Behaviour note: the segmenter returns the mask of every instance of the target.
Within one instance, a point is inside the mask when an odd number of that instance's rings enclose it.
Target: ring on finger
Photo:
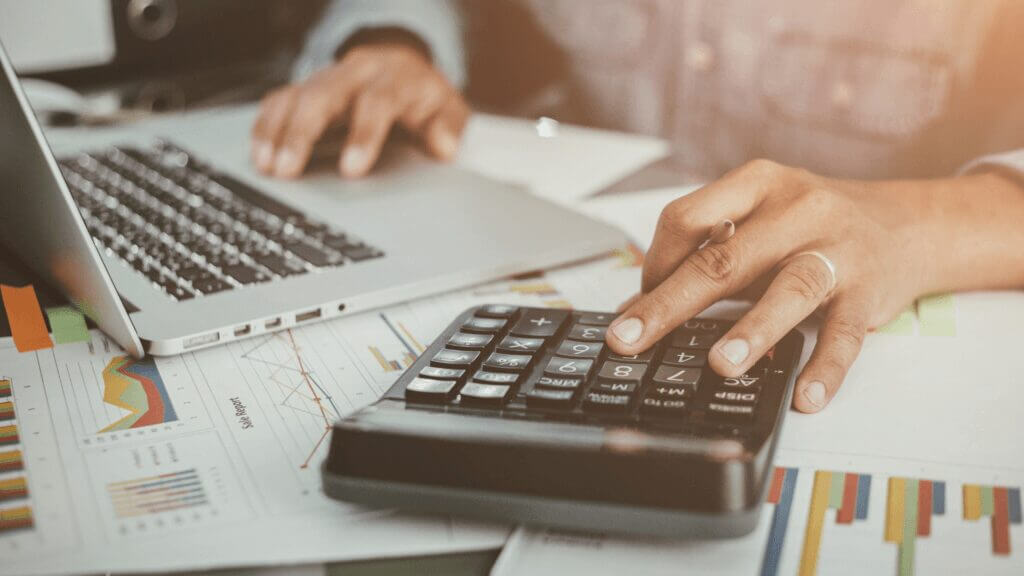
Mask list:
[[[804,256],[811,256],[817,259],[824,264],[829,273],[830,279],[830,284],[825,294],[831,294],[836,287],[838,282],[837,268],[832,260],[820,252],[816,251],[803,251],[788,258],[781,264],[780,268],[794,260]]]

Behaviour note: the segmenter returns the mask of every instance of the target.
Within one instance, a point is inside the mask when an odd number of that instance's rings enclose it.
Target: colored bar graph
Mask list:
[[[837,509],[836,524],[851,524],[855,520],[862,520],[867,518],[867,502],[870,492],[870,476],[838,472],[816,471],[815,475],[807,524],[798,574],[802,576],[810,576],[816,573],[824,526],[826,509]],[[863,491],[858,487],[864,486]]]
[[[205,505],[208,501],[196,470],[189,470],[159,475],[128,481],[108,484],[107,488],[116,514],[121,518],[160,513],[168,511]]]
[[[81,311],[71,306],[60,306],[58,307],[50,307],[45,310],[54,339],[58,344],[89,341],[90,337],[85,317]]]
[[[10,445],[19,443],[19,437],[18,430],[16,425],[8,425],[4,426],[0,426],[0,445]]]
[[[26,352],[53,347],[33,285],[21,287],[14,287],[6,285],[0,285],[0,293],[11,329],[11,333],[16,347],[19,352]]]
[[[775,468],[767,500],[770,503],[775,504],[775,509],[773,514],[761,570],[761,576],[776,576],[788,525],[798,471],[794,468]]]
[[[0,401],[0,422],[13,420],[15,417],[15,411],[13,402],[9,401]]]
[[[992,554],[1000,556],[1007,556],[1011,554],[1010,533],[1010,524],[1021,524],[1021,510],[1020,487],[985,486],[965,484],[963,488],[963,518],[968,521],[976,521],[983,517],[990,517],[992,544]]]
[[[0,472],[20,471],[24,469],[23,457],[21,450],[12,450],[8,451],[0,452]]]
[[[31,508],[25,506],[23,507],[4,509],[0,509],[0,533],[21,529],[33,528],[34,524]]]
[[[885,533],[884,541],[897,544],[898,550],[897,573],[901,576],[914,575],[916,538],[930,536],[931,530],[931,516],[936,515],[943,515],[945,510],[945,483],[926,480],[893,477],[889,479],[886,510]]]
[[[14,499],[25,498],[28,496],[28,486],[25,478],[20,476],[6,479],[0,479],[0,502]]]
[[[12,396],[12,384],[10,379],[0,379],[0,398],[4,398]]]

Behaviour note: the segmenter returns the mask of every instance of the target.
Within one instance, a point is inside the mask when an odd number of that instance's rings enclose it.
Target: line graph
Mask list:
[[[332,397],[320,383],[314,371],[308,370],[293,332],[289,329],[269,336],[241,355],[242,359],[267,367],[270,371],[266,379],[275,386],[282,395],[276,403],[281,407],[290,410],[298,417],[310,420],[314,426],[321,428],[319,435],[314,437],[312,446],[300,465],[299,469],[306,469],[330,433],[333,421],[341,417],[341,412]],[[268,346],[275,343],[282,344],[288,355],[284,360],[269,360],[263,354]]]

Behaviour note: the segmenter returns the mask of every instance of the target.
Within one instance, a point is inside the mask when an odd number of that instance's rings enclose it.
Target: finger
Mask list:
[[[262,172],[269,174],[273,169],[277,143],[294,105],[295,96],[298,90],[296,86],[287,86],[271,93],[262,100],[260,111],[251,131],[251,155],[253,164]]]
[[[453,95],[454,91],[437,73],[432,70],[425,73],[420,73],[417,78],[411,80],[403,85],[399,90],[399,101],[403,110],[399,122],[412,134],[421,135],[429,121],[438,114],[449,98]]]
[[[607,344],[619,354],[630,355],[643,352],[670,331],[715,302],[741,289],[768,271],[789,254],[808,234],[807,220],[788,214],[767,214],[744,223],[732,238],[721,244],[711,244],[687,257],[674,273],[650,292],[645,294],[613,322],[608,333]]]
[[[644,260],[642,288],[644,292],[650,292],[670,275],[707,237],[712,228],[724,219],[740,221],[754,210],[766,193],[780,183],[776,173],[781,170],[777,165],[764,161],[755,161],[727,174],[717,181],[672,202],[664,208],[659,219],[651,247]]]
[[[396,95],[390,83],[370,87],[357,97],[353,106],[347,139],[341,155],[339,169],[342,175],[349,178],[358,178],[367,174],[378,158],[384,143],[396,119],[398,113]]]
[[[721,376],[734,377],[742,375],[788,332],[823,304],[833,287],[831,273],[817,257],[804,255],[787,262],[772,281],[762,298],[712,347],[708,360],[711,367]]]
[[[276,149],[274,175],[283,178],[293,178],[300,175],[309,161],[314,146],[330,125],[344,115],[356,93],[365,85],[366,73],[356,66],[344,62],[336,67],[323,72],[305,84],[295,98],[295,103]]]
[[[439,159],[445,161],[452,161],[458,151],[459,143],[465,126],[470,115],[470,109],[458,93],[452,92],[437,114],[427,123],[423,131],[422,136],[429,152]]]
[[[859,353],[864,339],[871,310],[870,300],[857,294],[838,296],[830,307],[820,330],[815,348],[806,366],[797,380],[793,404],[799,411],[811,413],[819,411],[827,405],[837,392],[849,369]]]

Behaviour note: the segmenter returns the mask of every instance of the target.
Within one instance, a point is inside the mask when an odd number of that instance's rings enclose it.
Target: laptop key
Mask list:
[[[317,267],[325,267],[341,263],[341,258],[298,240],[287,241],[283,244],[284,248],[291,252],[302,259]]]

